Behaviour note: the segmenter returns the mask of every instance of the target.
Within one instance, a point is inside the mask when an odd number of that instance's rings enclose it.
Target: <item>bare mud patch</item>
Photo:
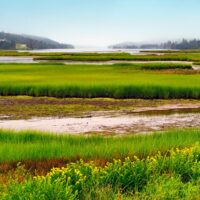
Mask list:
[[[155,131],[159,131],[174,128],[179,128],[200,127],[200,113],[175,113],[177,114],[165,115],[140,115],[136,114],[124,115],[119,115],[89,116],[81,118],[70,117],[66,118],[35,118],[28,120],[0,120],[0,129],[23,130],[35,130],[49,132],[53,133],[68,134],[79,134],[94,133],[119,134],[142,133],[150,132]]]

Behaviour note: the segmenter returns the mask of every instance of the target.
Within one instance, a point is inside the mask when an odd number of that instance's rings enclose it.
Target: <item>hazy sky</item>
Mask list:
[[[0,30],[15,33],[22,33],[42,36],[46,36],[58,41],[71,43],[77,45],[107,45],[127,41],[139,42],[142,41],[149,41],[184,38],[200,38],[200,0],[0,0]]]

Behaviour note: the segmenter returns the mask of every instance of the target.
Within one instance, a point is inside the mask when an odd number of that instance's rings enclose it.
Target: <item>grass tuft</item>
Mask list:
[[[76,158],[89,159],[105,159],[109,160],[115,158],[123,158],[129,156],[137,155],[141,157],[156,153],[157,151],[166,152],[168,149],[176,147],[183,148],[194,144],[198,141],[200,141],[200,130],[189,129],[187,130],[175,130],[147,135],[138,135],[119,137],[113,137],[91,136],[87,137],[83,136],[77,136],[45,134],[39,132],[27,131],[17,132],[2,130],[0,132],[0,162],[20,161],[31,160],[58,159],[63,158],[73,160]]]

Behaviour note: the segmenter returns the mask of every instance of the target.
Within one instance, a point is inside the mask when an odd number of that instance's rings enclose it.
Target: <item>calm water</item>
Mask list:
[[[0,63],[35,63],[37,62],[32,60],[34,59],[31,57],[21,57],[17,56],[19,57],[15,56],[17,57],[13,56],[0,56]]]
[[[139,49],[133,50],[127,49],[122,50],[116,49],[112,49],[101,47],[92,47],[88,48],[84,48],[66,49],[54,49],[36,50],[32,50],[28,52],[32,52],[45,53],[57,52],[76,53],[74,52],[85,53],[90,53],[94,52],[99,53],[104,53],[121,52],[126,52],[132,54],[141,54]],[[8,56],[0,56],[0,63],[37,63],[37,61],[35,61],[34,62],[33,57],[30,57]],[[25,52],[23,51],[22,51],[20,52]]]
[[[104,53],[119,52],[127,52],[133,54],[141,54],[140,51],[142,50],[138,49],[112,49],[105,47],[84,47],[86,48],[82,47],[84,48],[67,49],[53,49],[37,50],[32,50],[29,52],[48,52],[46,53],[53,52],[76,52],[80,53],[83,52],[81,53],[94,52]]]

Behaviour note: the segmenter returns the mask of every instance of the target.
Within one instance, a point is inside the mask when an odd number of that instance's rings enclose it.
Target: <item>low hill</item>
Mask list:
[[[200,40],[195,39],[191,40],[188,40],[184,39],[180,41],[169,41],[164,43],[156,44],[138,44],[131,42],[126,42],[118,44],[117,44],[110,46],[110,48],[117,49],[178,49],[182,50],[195,49],[200,49]]]
[[[55,41],[48,38],[40,37],[36,36],[24,35],[12,34],[10,33],[0,32],[0,49],[8,50],[27,49],[31,50],[38,49],[69,49],[74,48],[74,46],[69,44],[63,44]]]

